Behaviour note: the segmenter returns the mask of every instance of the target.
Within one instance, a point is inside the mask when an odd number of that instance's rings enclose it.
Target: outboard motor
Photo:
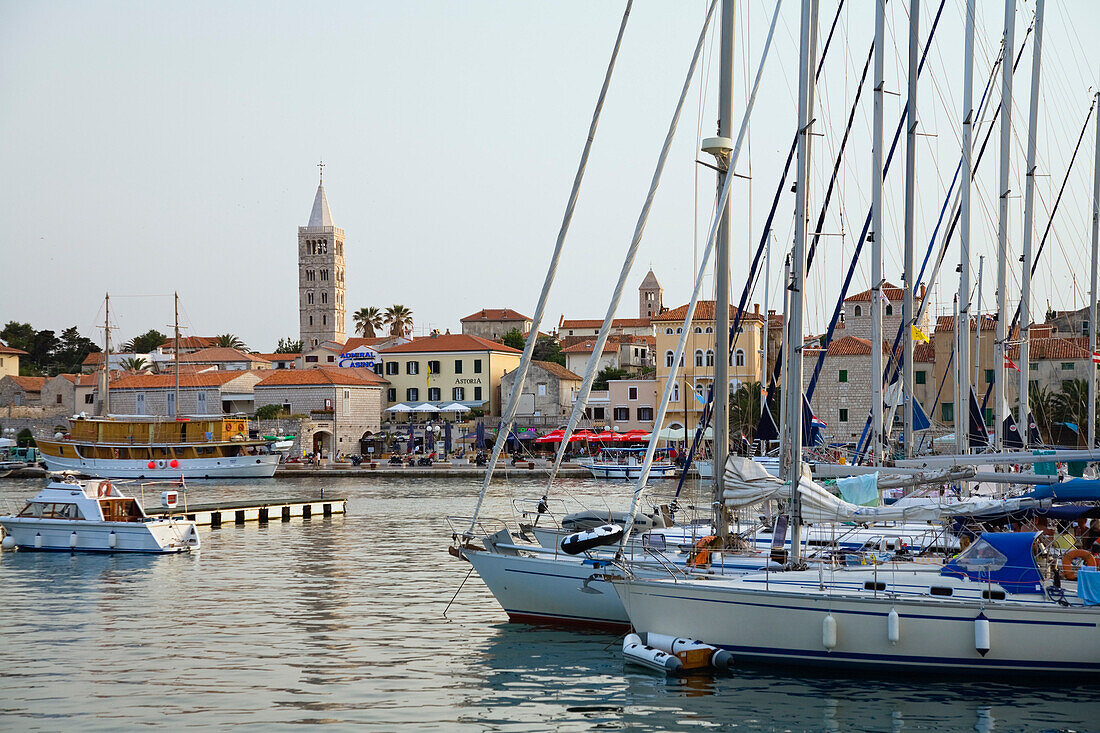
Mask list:
[[[623,538],[624,528],[619,524],[606,524],[594,528],[574,533],[563,538],[560,545],[563,552],[573,556],[600,546],[618,543]]]

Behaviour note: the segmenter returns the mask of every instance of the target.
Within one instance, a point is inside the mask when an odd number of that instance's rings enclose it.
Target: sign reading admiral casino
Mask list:
[[[339,359],[338,366],[344,368],[373,368],[378,358],[378,353],[373,349],[368,346],[361,346],[353,350],[340,354]]]

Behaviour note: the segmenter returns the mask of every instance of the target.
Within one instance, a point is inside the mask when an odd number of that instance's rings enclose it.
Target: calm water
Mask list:
[[[291,495],[325,489],[350,497],[347,517],[202,529],[203,550],[193,555],[154,557],[13,553],[0,554],[0,730],[117,730],[142,726],[275,728],[314,724],[445,730],[673,730],[730,727],[751,730],[1100,730],[1100,698],[1096,687],[1015,687],[1000,683],[827,677],[742,669],[732,676],[669,679],[622,665],[618,637],[511,625],[474,574],[444,618],[443,611],[469,568],[447,554],[446,516],[470,513],[479,484],[464,480],[302,479],[253,483],[193,484],[190,500]],[[505,493],[528,497],[541,492],[541,483],[521,480],[501,485],[486,514],[511,516]],[[0,482],[0,507],[8,508],[38,491],[41,481]],[[595,497],[592,482],[566,482],[565,489]]]

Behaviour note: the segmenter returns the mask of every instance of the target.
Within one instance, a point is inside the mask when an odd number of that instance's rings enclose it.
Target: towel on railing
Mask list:
[[[1098,572],[1096,567],[1084,566],[1079,569],[1077,577],[1077,595],[1085,605],[1100,605],[1100,572]]]

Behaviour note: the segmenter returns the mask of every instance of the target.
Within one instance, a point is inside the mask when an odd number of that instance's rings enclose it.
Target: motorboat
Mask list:
[[[617,448],[602,448],[594,460],[583,462],[580,465],[589,470],[594,478],[605,479],[635,480],[640,477],[646,448]],[[658,451],[660,460],[655,460],[649,471],[649,478],[674,478],[680,469],[669,459],[667,451]]]
[[[194,521],[170,518],[164,519],[147,516],[139,501],[123,493],[118,486],[107,480],[78,481],[68,478],[60,481],[53,481],[14,515],[0,516],[0,523],[5,535],[2,542],[3,549],[81,552],[174,553],[200,549],[200,541]]]

